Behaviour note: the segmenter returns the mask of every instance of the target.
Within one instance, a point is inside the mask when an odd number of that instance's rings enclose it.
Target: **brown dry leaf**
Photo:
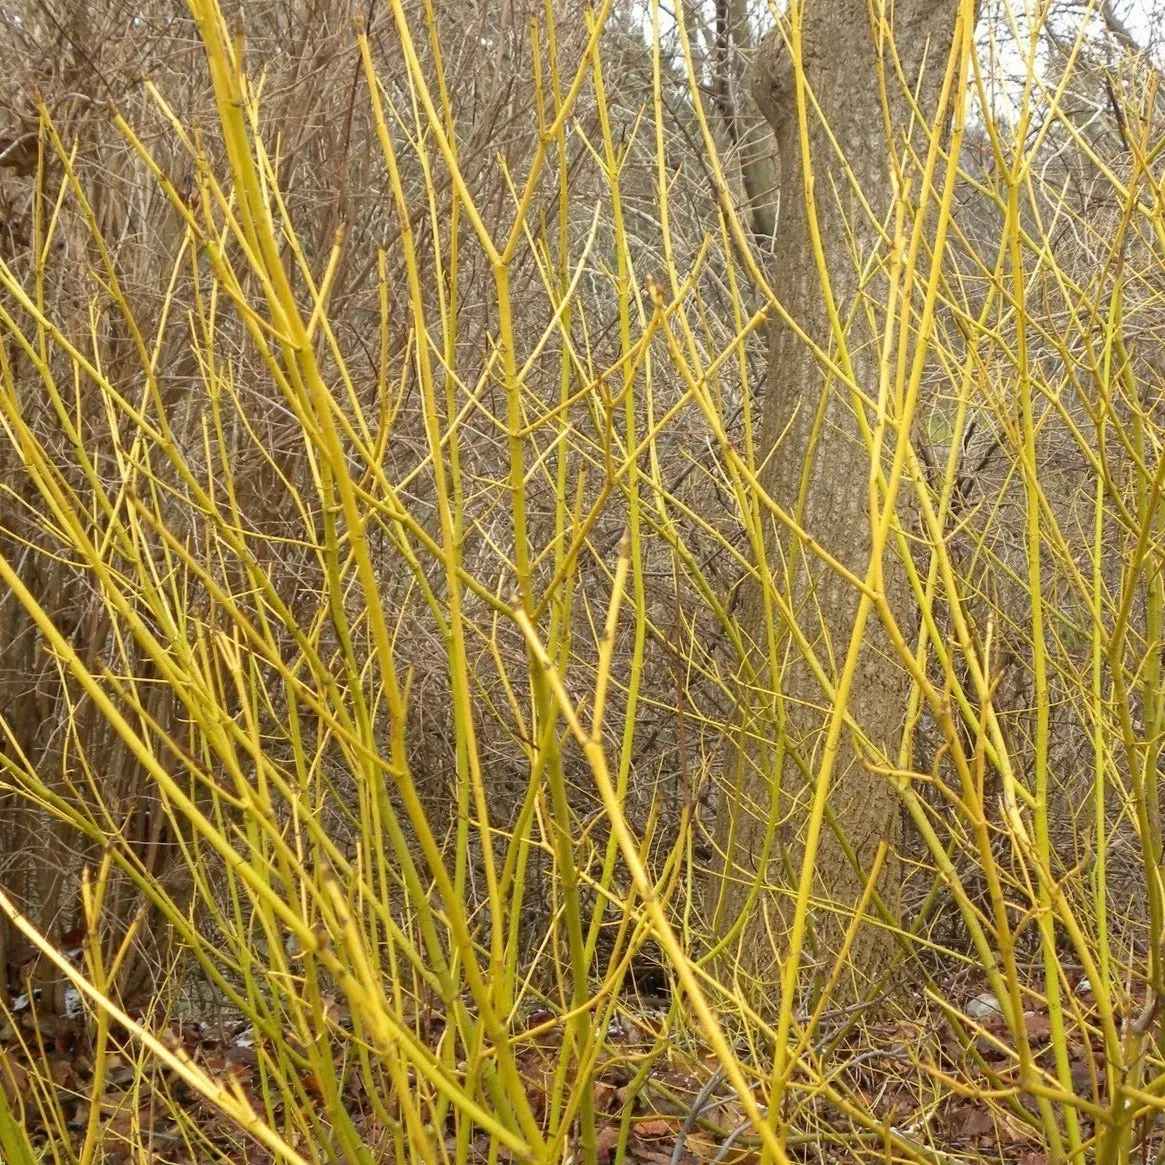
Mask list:
[[[48,1043],[54,1043],[67,1030],[68,1022],[65,1018],[48,1011],[38,1011],[28,1010],[21,1015],[20,1026],[29,1033],[38,1033],[42,1040]]]
[[[616,1085],[602,1080],[596,1080],[593,1085],[593,1095],[595,1108],[602,1113],[608,1111],[615,1102],[619,1090]]]
[[[963,1111],[962,1119],[958,1126],[957,1136],[961,1140],[976,1142],[985,1137],[993,1136],[995,1128],[995,1121],[991,1112],[983,1107],[969,1107]]]
[[[258,1061],[258,1052],[255,1047],[243,1046],[232,1046],[225,1049],[221,1057],[227,1064],[242,1065],[255,1065]]]
[[[127,1140],[131,1138],[136,1121],[136,1117],[134,1113],[126,1111],[121,1111],[106,1123],[106,1133],[114,1138]]]
[[[619,1139],[619,1127],[618,1123],[606,1124],[598,1130],[596,1137],[597,1154],[600,1165],[606,1165],[611,1159],[617,1147]]]
[[[641,1148],[636,1152],[635,1159],[636,1165],[670,1165],[672,1155],[670,1151]],[[681,1165],[693,1165],[694,1159],[690,1154],[685,1153],[681,1158]]]
[[[918,1111],[918,1103],[915,1094],[908,1088],[906,1086],[888,1089],[879,1108],[880,1119],[892,1125],[899,1125],[905,1123],[911,1123],[911,1116]]]
[[[21,1099],[26,1093],[28,1076],[26,1069],[11,1055],[0,1047],[0,1087],[3,1087],[10,1102],[14,1103]]]
[[[1025,1012],[1024,1017],[1025,1030],[1029,1040],[1042,1040],[1049,1037],[1051,1030],[1050,1018],[1046,1012]]]
[[[679,1131],[680,1123],[673,1120],[661,1118],[649,1118],[634,1122],[633,1130],[636,1136],[641,1139],[648,1140],[666,1137],[674,1137]]]
[[[724,1138],[717,1137],[703,1130],[696,1129],[689,1132],[686,1141],[686,1146],[697,1161],[711,1161],[716,1160],[724,1165],[757,1165],[761,1158],[760,1150],[748,1145],[743,1145],[735,1142],[724,1150]]]
[[[1001,1143],[1011,1146],[1031,1146],[1039,1137],[1038,1132],[1030,1125],[1023,1122],[1012,1113],[1004,1110],[999,1113],[1000,1136]]]
[[[538,1048],[528,1048],[519,1056],[519,1066],[526,1085],[527,1092],[536,1117],[544,1111],[548,1093],[553,1086],[557,1068],[554,1059],[546,1055]]]
[[[49,1066],[50,1077],[55,1085],[59,1088],[73,1088],[77,1083],[77,1075],[72,1061],[64,1059],[53,1059]]]
[[[1073,1052],[1070,1064],[1071,1078],[1073,1087],[1076,1092],[1080,1093],[1091,1088],[1093,1084],[1093,1076],[1090,1064],[1082,1052],[1078,1054]],[[1098,1084],[1103,1084],[1103,1062],[1098,1062],[1096,1066]]]

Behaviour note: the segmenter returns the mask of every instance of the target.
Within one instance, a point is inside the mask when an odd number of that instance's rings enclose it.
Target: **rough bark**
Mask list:
[[[715,106],[731,152],[739,166],[743,198],[742,204],[758,246],[766,250],[770,247],[775,228],[779,183],[771,130],[745,80],[756,50],[747,0],[716,0],[716,15],[713,93]]]
[[[885,283],[876,277],[861,284],[861,269],[876,253],[888,258],[879,223],[892,221],[893,190],[889,158],[903,155],[910,122],[909,107],[886,42],[879,46],[868,0],[802,0],[802,57],[809,100],[808,131],[814,202],[833,294],[841,320],[849,320],[848,345],[856,382],[871,397],[877,396],[879,331],[885,308]],[[871,544],[868,502],[869,456],[862,440],[851,390],[830,376],[809,347],[786,326],[774,321],[758,456],[767,456],[761,481],[777,503],[800,516],[803,529],[859,578],[866,575]],[[755,743],[755,729],[742,731],[718,824],[730,875],[717,890],[716,923],[722,933],[743,909],[771,813],[781,822],[765,875],[767,884],[788,887],[801,864],[803,829],[813,789],[807,775],[819,772],[828,714],[821,686],[780,627],[782,668],[780,680],[789,743],[804,763]],[[868,770],[844,734],[828,801],[862,867],[856,871],[835,834],[826,827],[815,865],[813,926],[803,960],[825,973],[831,967],[881,840],[891,845],[878,890],[892,903],[901,877],[896,851],[901,829],[897,795],[884,777]],[[753,97],[772,129],[780,165],[780,211],[769,269],[775,293],[800,326],[822,349],[836,354],[811,238],[797,110],[795,72],[785,37],[778,28],[762,44],[754,70]],[[856,588],[796,546],[784,531],[769,529],[767,558],[816,652],[836,681],[847,651],[858,605]],[[927,114],[936,108],[956,26],[958,0],[898,0],[885,6],[902,69]],[[895,759],[903,735],[908,683],[875,616],[869,622],[848,709],[869,738]],[[773,962],[786,956],[792,897],[779,891],[760,895],[745,926],[736,957],[764,983],[776,983]],[[839,994],[852,996],[889,961],[894,936],[868,923],[861,928]],[[901,567],[887,561],[885,590],[904,630],[912,625]],[[746,599],[745,621],[764,660],[764,611],[759,586]],[[744,720],[772,724],[774,697],[762,693]],[[875,306],[875,327],[854,305],[859,295]],[[917,129],[910,144],[925,157],[925,132]],[[855,182],[879,222],[873,221],[856,195]],[[879,53],[888,94],[879,83]],[[886,106],[894,145],[887,140]]]

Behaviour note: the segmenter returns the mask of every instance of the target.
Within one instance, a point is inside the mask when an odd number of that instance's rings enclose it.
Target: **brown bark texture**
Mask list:
[[[880,12],[865,0],[802,0],[801,50],[806,88],[811,195],[807,189],[788,25],[769,34],[758,52],[751,92],[772,130],[781,174],[779,219],[767,268],[776,296],[811,340],[837,359],[822,281],[811,238],[808,197],[813,199],[832,295],[844,325],[855,381],[867,398],[877,398],[880,340],[884,330],[889,249],[885,233],[893,230],[892,157],[926,156],[927,130],[912,113],[904,77],[929,121],[936,110],[956,28],[958,0],[896,0]],[[732,751],[718,826],[727,877],[716,884],[713,924],[722,935],[746,909],[750,911],[733,958],[764,987],[778,983],[777,965],[786,954],[796,880],[804,851],[804,828],[821,762],[829,711],[822,688],[784,627],[776,626],[778,679],[768,669],[763,599],[758,585],[745,596],[744,620],[756,646],[757,673],[764,679],[743,702],[741,734]],[[871,547],[870,456],[861,435],[854,395],[786,324],[773,320],[768,338],[770,351],[759,444],[763,486],[784,511],[799,515],[801,529],[859,578],[866,576]],[[844,732],[832,779],[828,803],[852,853],[827,823],[815,863],[813,909],[802,959],[819,980],[831,970],[880,842],[891,847],[878,882],[879,893],[893,909],[900,880],[900,806],[891,782],[864,763],[849,732]],[[859,600],[857,589],[774,524],[767,529],[766,562],[776,590],[788,596],[800,627],[835,683],[848,650]],[[875,614],[868,622],[848,709],[869,740],[895,760],[905,729],[908,681]],[[837,994],[852,998],[891,963],[895,939],[889,929],[867,922],[860,929]],[[909,638],[914,626],[904,575],[891,547],[885,566],[885,590],[898,622]],[[751,900],[749,887],[763,861],[765,890]],[[786,749],[772,740],[777,720],[784,719]],[[778,823],[766,861],[764,841],[772,820]]]

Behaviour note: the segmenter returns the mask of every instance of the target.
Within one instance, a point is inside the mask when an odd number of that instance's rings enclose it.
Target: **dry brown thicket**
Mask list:
[[[145,381],[125,322],[100,289],[107,260],[155,357],[172,431],[189,465],[199,465],[207,415],[204,382],[186,316],[199,292],[196,265],[181,258],[183,227],[157,183],[109,119],[112,106],[125,117],[171,181],[193,200],[199,196],[194,163],[173,126],[191,127],[208,159],[222,156],[201,46],[184,4],[173,2],[13,7],[4,28],[4,59],[15,62],[2,95],[4,259],[21,278],[31,277],[36,214],[57,201],[63,182],[48,124],[72,163],[109,256],[103,256],[73,190],[64,191],[44,298],[49,312],[133,400]],[[410,95],[392,22],[382,5],[280,2],[246,6],[247,61],[263,74],[263,129],[278,160],[279,187],[312,268],[325,264],[340,223],[348,228],[331,295],[330,319],[357,392],[372,400],[380,383],[395,384],[397,414],[384,465],[416,513],[435,523],[424,423],[409,366],[413,353],[398,222],[384,176],[353,36],[355,22],[366,22],[380,77],[402,79],[384,94],[407,124]],[[719,727],[731,719],[730,662],[666,546],[647,548],[644,564],[652,622],[642,670],[646,679],[627,810],[640,823],[656,801],[666,808],[659,844],[666,848],[683,802],[710,788]],[[143,869],[164,876],[176,838],[149,782],[99,716],[75,717],[76,697],[17,604],[5,602],[3,704],[12,753],[41,774],[91,823],[101,817],[85,782],[98,782],[100,800],[141,850]],[[542,5],[439,3],[433,9],[472,199],[503,224],[535,141],[527,24]],[[219,353],[229,353],[235,394],[223,406],[238,505],[287,604],[312,610],[322,585],[320,563],[297,534],[323,520],[301,488],[312,472],[297,421],[275,396],[237,317],[224,310],[217,317]],[[488,265],[476,247],[461,253],[458,351],[450,355],[461,383],[481,390],[464,426],[465,562],[480,578],[501,577],[508,566],[504,431],[488,362],[495,337]],[[132,644],[118,639],[86,574],[54,555],[55,532],[22,476],[19,450],[5,443],[3,526],[7,552],[85,657],[128,674],[143,668]],[[387,545],[382,545],[383,593],[400,626],[401,664],[412,671],[409,744],[417,778],[437,819],[448,819],[455,748],[445,647],[422,594]],[[642,115],[652,67],[640,24],[614,22],[605,34],[604,56],[614,134],[627,153],[620,176],[638,280],[662,273],[653,143]],[[83,830],[52,823],[10,787],[0,803],[4,884],[50,934],[66,934],[78,924],[77,876],[96,851]],[[595,97],[584,93],[577,107],[569,157],[570,251],[590,247],[577,292],[581,307],[575,342],[592,368],[611,367],[618,351],[609,218],[600,208]],[[692,514],[676,517],[691,550],[726,595],[741,573],[698,523],[729,530],[733,515],[698,417],[686,416],[664,434],[669,490]],[[515,739],[494,647],[524,669],[522,638],[470,598],[466,616],[481,628],[475,676],[480,743],[497,805],[518,804],[528,764],[523,742]],[[716,220],[679,62],[670,85],[674,261],[687,269]],[[590,636],[608,598],[609,563],[625,523],[616,495],[600,506],[580,561],[575,619]],[[416,205],[409,225],[422,255],[448,245],[449,174],[431,174],[442,202],[431,212],[420,153],[400,157]],[[552,312],[528,253],[511,275],[526,347],[544,331]],[[723,270],[713,260],[700,274],[710,346],[726,344],[733,325]],[[14,343],[6,344],[9,367],[48,444],[67,442]],[[550,482],[533,483],[528,513],[536,546],[551,541],[555,511]],[[574,434],[580,448],[597,466],[577,497],[583,513],[602,499],[601,432]],[[336,798],[324,811],[342,843],[352,790],[338,757],[329,757]],[[197,509],[175,492],[167,504],[170,529],[195,543],[205,535]],[[558,51],[565,62],[579,58],[587,36],[567,4],[560,11]],[[533,366],[526,387],[551,402],[559,391],[556,353]],[[576,754],[570,759],[581,818],[595,814],[594,793]],[[115,457],[105,415],[87,416],[83,399],[78,411],[102,454]],[[537,188],[538,216],[555,215],[561,185],[552,169]],[[287,759],[275,694],[264,726],[271,754]],[[535,869],[528,903],[533,931],[551,907]],[[179,714],[160,690],[148,713],[181,732]],[[6,951],[14,988],[30,951],[14,937]],[[739,392],[728,375],[719,387],[739,429]],[[445,295],[432,264],[422,273],[431,305]],[[685,661],[695,653],[717,682],[695,683]],[[388,297],[390,350],[378,339],[381,295]],[[132,916],[138,900],[126,886],[123,917]],[[698,705],[677,713],[677,687]]]

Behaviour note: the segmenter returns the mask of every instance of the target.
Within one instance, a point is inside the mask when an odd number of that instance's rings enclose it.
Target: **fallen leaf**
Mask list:
[[[995,1125],[994,1119],[990,1111],[982,1107],[968,1107],[959,1126],[957,1135],[961,1140],[974,1141],[994,1133]]]
[[[620,1129],[618,1124],[608,1124],[599,1129],[596,1136],[596,1147],[598,1159],[601,1165],[606,1165],[611,1159],[618,1145]]]
[[[27,1071],[9,1054],[0,1047],[0,1085],[4,1090],[10,1102],[15,1103],[23,1097],[27,1089]]]
[[[1050,1035],[1051,1029],[1050,1017],[1045,1012],[1026,1012],[1024,1016],[1025,1029],[1028,1039],[1039,1040],[1045,1039]]]
[[[636,1136],[642,1139],[657,1139],[669,1136],[674,1136],[678,1130],[676,1123],[665,1119],[648,1119],[635,1122],[634,1129]]]

